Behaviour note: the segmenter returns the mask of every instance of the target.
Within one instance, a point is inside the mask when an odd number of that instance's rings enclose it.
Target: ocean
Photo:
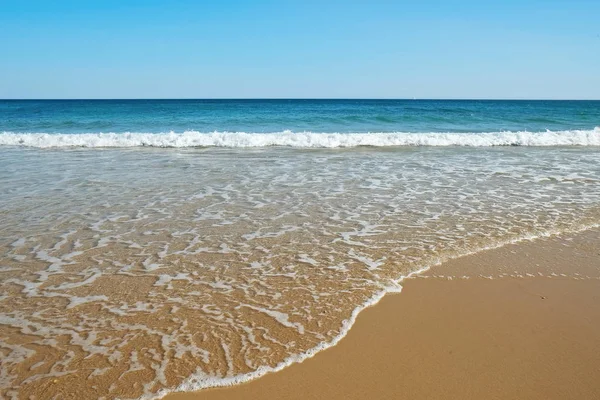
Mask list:
[[[254,147],[277,146],[304,147],[405,146],[416,145],[440,146],[453,145],[478,146],[507,145],[598,145],[598,127],[600,116],[600,101],[479,101],[395,100],[94,100],[0,101],[0,145],[13,145],[37,147],[136,147],[143,146],[166,147]]]
[[[114,398],[155,399],[175,390],[192,390],[243,382],[286,367],[337,343],[349,331],[358,313],[388,293],[400,291],[403,279],[446,260],[511,243],[600,226],[600,101],[306,100],[0,100],[0,397],[11,399],[71,394],[78,399]]]

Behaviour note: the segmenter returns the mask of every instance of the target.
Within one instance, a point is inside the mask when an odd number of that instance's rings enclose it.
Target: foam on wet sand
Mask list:
[[[591,399],[600,397],[600,382],[597,378],[600,368],[600,232],[590,231],[574,236],[519,243],[449,261],[407,281],[400,295],[386,296],[379,304],[364,311],[351,331],[337,346],[318,354],[314,358],[285,370],[236,387],[211,389],[201,392],[169,395],[166,400],[231,400],[252,398],[323,399],[405,398],[410,399]]]
[[[2,147],[0,211],[0,309],[1,395],[8,398],[59,394],[65,398],[156,398],[175,390],[189,390],[239,383],[277,371],[335,345],[349,332],[360,310],[379,301],[387,293],[399,291],[404,277],[456,257],[529,239],[576,232],[597,226],[600,219],[600,154],[591,147],[411,148],[326,150],[282,149],[50,149]],[[535,275],[585,277],[582,271],[547,271],[535,263],[517,268],[480,273],[488,278]],[[470,275],[463,271],[446,272],[437,273],[454,281]]]

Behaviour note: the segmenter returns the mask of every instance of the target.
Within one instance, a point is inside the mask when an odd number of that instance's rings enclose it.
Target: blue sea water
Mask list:
[[[506,101],[484,100],[281,100],[7,100],[0,102],[0,140],[0,144],[26,144],[44,146],[59,145],[50,138],[32,143],[26,134],[46,134],[59,135],[112,133],[159,134],[186,134],[188,141],[176,143],[161,142],[156,145],[203,145],[212,143],[192,140],[202,134],[219,133],[275,134],[306,133],[314,134],[327,133],[351,134],[356,133],[386,134],[395,133],[453,133],[544,132],[585,131],[593,133],[600,124],[600,101]],[[356,144],[413,144],[414,140],[405,142],[374,141],[368,142],[360,141]],[[246,145],[290,144],[284,141],[273,142],[272,136],[270,141],[258,140],[254,143],[246,141]],[[81,138],[72,145],[86,146],[85,138]],[[152,145],[140,137],[136,137],[138,144]],[[109,139],[94,145],[115,145]],[[221,138],[220,145],[227,145],[227,138]],[[14,134],[21,135],[17,139],[26,139],[15,142]],[[69,141],[62,140],[59,144],[68,145]],[[302,147],[303,142],[291,142]],[[331,140],[328,147],[335,147]],[[9,139],[6,133],[14,135]]]

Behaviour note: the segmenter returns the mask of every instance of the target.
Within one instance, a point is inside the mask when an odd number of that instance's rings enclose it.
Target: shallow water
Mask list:
[[[0,146],[0,335],[0,393],[6,398],[26,398],[31,395],[66,398],[151,398],[179,388],[191,389],[240,381],[286,365],[338,340],[347,331],[357,310],[378,299],[384,292],[398,290],[401,277],[448,258],[525,238],[583,229],[600,223],[600,152],[594,147],[404,147],[337,149],[269,148],[173,148],[46,149]]]

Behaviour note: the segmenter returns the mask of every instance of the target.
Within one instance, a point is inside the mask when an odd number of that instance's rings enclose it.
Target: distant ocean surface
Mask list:
[[[185,147],[219,146],[230,147],[259,147],[272,145],[302,147],[332,147],[422,145],[461,145],[480,146],[503,145],[600,145],[600,101],[539,101],[365,100],[66,100],[44,101],[28,100],[24,101],[0,101],[0,145],[18,145],[38,147],[80,146],[85,147],[130,147],[134,146]]]
[[[0,398],[157,399],[170,392],[236,384],[276,371],[336,344],[351,328],[358,313],[390,292],[399,292],[404,278],[450,259],[519,241],[600,227],[600,101],[292,100],[157,100],[0,101]],[[573,269],[571,276],[586,279]]]

